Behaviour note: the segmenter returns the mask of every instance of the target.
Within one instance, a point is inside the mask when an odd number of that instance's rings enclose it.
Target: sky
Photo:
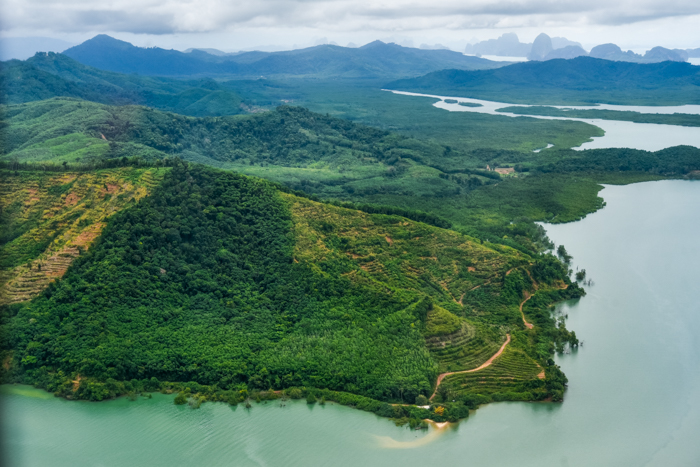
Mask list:
[[[49,37],[76,44],[102,32],[141,46],[156,46],[181,50],[191,47],[209,47],[232,51],[260,48],[282,50],[329,42],[361,45],[376,39],[417,47],[423,44],[441,44],[460,51],[468,43],[497,37],[506,32],[516,32],[522,42],[530,42],[541,32],[580,42],[587,49],[602,43],[614,42],[626,50],[644,51],[658,45],[670,48],[700,48],[700,0],[375,0],[102,0],[0,0],[0,39],[12,37]]]

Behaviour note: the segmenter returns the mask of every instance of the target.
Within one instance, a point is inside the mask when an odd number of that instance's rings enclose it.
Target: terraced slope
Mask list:
[[[544,369],[523,351],[512,346],[508,346],[500,356],[488,367],[477,372],[455,374],[445,377],[440,387],[453,395],[473,394],[483,396],[495,396],[493,400],[529,400],[538,399],[537,394],[545,394],[545,384],[543,380],[545,376]]]
[[[87,250],[100,235],[109,217],[148,194],[162,176],[156,169],[136,169],[127,168],[89,173],[1,172],[0,177],[0,219],[3,229],[0,239],[0,304],[23,302],[35,297],[52,282],[62,277],[74,259]]]
[[[498,328],[484,326],[483,324],[472,324],[464,320],[460,324],[460,328],[454,332],[449,334],[427,338],[426,344],[433,357],[439,364],[440,373],[472,369],[476,368],[489,359],[505,341],[506,337]]]

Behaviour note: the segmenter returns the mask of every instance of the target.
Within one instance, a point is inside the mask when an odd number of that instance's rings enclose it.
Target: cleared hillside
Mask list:
[[[163,170],[127,168],[123,169],[84,173],[18,172],[2,171],[0,182],[0,223],[3,227],[0,239],[0,304],[22,302],[34,298],[52,282],[61,278],[75,259],[86,252],[100,235],[110,217],[147,195],[162,176]]]

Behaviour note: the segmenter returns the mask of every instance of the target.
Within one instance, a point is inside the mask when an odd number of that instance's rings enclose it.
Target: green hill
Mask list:
[[[115,167],[125,157],[154,161],[177,157],[272,180],[312,195],[351,203],[390,206],[378,212],[408,213],[422,210],[419,218],[440,225],[450,225],[465,233],[535,253],[543,247],[541,235],[531,221],[565,222],[578,219],[601,207],[598,182],[620,181],[625,177],[692,176],[700,167],[699,150],[691,148],[672,148],[654,153],[634,150],[544,151],[540,153],[493,150],[463,151],[431,141],[418,140],[295,107],[283,106],[273,111],[243,116],[194,118],[136,106],[114,107],[72,99],[61,98],[6,107],[0,163],[68,164],[73,167]],[[512,175],[505,177],[484,169],[486,165],[517,168]]]
[[[241,97],[230,89],[223,89],[212,79],[187,80],[164,79],[122,74],[101,70],[84,65],[62,54],[48,53],[39,53],[25,61],[13,60],[6,62],[0,62],[0,86],[3,90],[1,103],[14,104],[34,101],[57,97],[72,97],[100,103],[115,105],[139,104],[192,116],[217,115],[228,115],[244,113]]]
[[[425,50],[405,47],[376,41],[359,48],[349,48],[331,45],[322,45],[309,48],[279,52],[248,52],[236,54],[215,55],[196,50],[190,53],[155,48],[141,48],[105,35],[100,35],[67,50],[64,54],[86,65],[115,72],[159,76],[218,76],[256,78],[273,76],[317,78],[383,78],[388,79],[420,75],[445,68],[474,69],[499,67],[503,64],[447,50]]]
[[[576,104],[607,103],[611,104],[678,105],[700,103],[700,67],[685,63],[671,61],[649,64],[610,61],[588,57],[579,57],[571,60],[554,60],[520,63],[497,69],[468,71],[451,69],[433,72],[421,77],[400,80],[387,84],[386,88],[391,89],[441,95],[478,98],[500,102],[532,104]]]
[[[23,224],[46,219],[22,215],[29,199],[40,203],[69,202],[74,214],[57,218],[59,226],[79,225],[113,197],[98,184],[107,177],[127,177],[135,188],[157,183],[138,200],[128,191],[115,196],[121,204],[106,221],[99,237],[74,258],[71,265],[35,299],[1,307],[3,380],[36,384],[64,396],[97,400],[132,391],[188,387],[215,400],[240,400],[241,391],[279,390],[301,386],[359,395],[382,401],[413,402],[417,395],[431,395],[440,366],[464,370],[482,361],[506,333],[518,337],[516,348],[529,365],[546,369],[547,379],[532,374],[526,389],[483,397],[473,391],[448,408],[458,415],[475,403],[499,399],[533,400],[561,396],[565,379],[550,360],[550,349],[565,342],[575,343],[575,336],[556,326],[545,305],[583,293],[574,283],[561,290],[560,283],[569,283],[565,268],[551,256],[531,257],[504,246],[486,245],[470,237],[396,216],[371,214],[316,202],[286,193],[266,181],[200,166],[175,163],[174,167],[153,171],[117,169],[87,175],[65,173],[61,182],[47,172],[4,172],[2,178],[3,193],[26,193],[13,199],[14,231],[28,231]],[[525,329],[518,307],[525,291],[541,295],[542,316],[535,331]],[[454,322],[466,332],[457,342],[459,358],[446,357],[425,339],[454,336]],[[381,404],[370,403],[370,409],[392,417]],[[18,243],[7,239],[2,247],[12,252]],[[48,187],[46,194],[33,194],[36,186]],[[31,262],[39,249],[20,258]]]

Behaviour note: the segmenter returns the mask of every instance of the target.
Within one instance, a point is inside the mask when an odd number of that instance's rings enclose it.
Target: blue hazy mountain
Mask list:
[[[521,43],[516,33],[505,33],[498,38],[467,45],[465,49],[465,54],[471,54],[519,57],[527,57],[533,47],[533,43]],[[572,41],[562,37],[555,37],[549,39],[553,50],[563,48],[569,46],[576,46],[581,47],[580,43]],[[549,37],[545,33],[544,36]]]
[[[582,48],[579,46],[572,45],[561,48],[555,49],[549,52],[544,58],[544,60],[563,59],[572,59],[581,56],[588,56],[588,53]]]
[[[106,35],[99,35],[64,52],[68,56],[86,65],[101,69],[122,73],[136,73],[144,75],[165,76],[224,75],[233,77],[294,76],[325,78],[392,78],[416,76],[446,68],[469,70],[495,68],[504,64],[466,55],[448,50],[427,50],[403,47],[395,44],[376,41],[359,48],[350,48],[326,44],[308,48],[281,52],[247,52],[236,54],[213,54],[201,49],[195,49],[188,53],[158,48],[142,48]]]
[[[626,51],[622,51],[620,47],[615,44],[609,43],[594,47],[589,54],[592,57],[608,60],[641,63],[656,63],[666,61],[676,61],[683,62],[688,60],[688,53],[683,50],[673,50],[660,47],[655,47],[649,50],[643,55],[638,54],[630,50]]]

